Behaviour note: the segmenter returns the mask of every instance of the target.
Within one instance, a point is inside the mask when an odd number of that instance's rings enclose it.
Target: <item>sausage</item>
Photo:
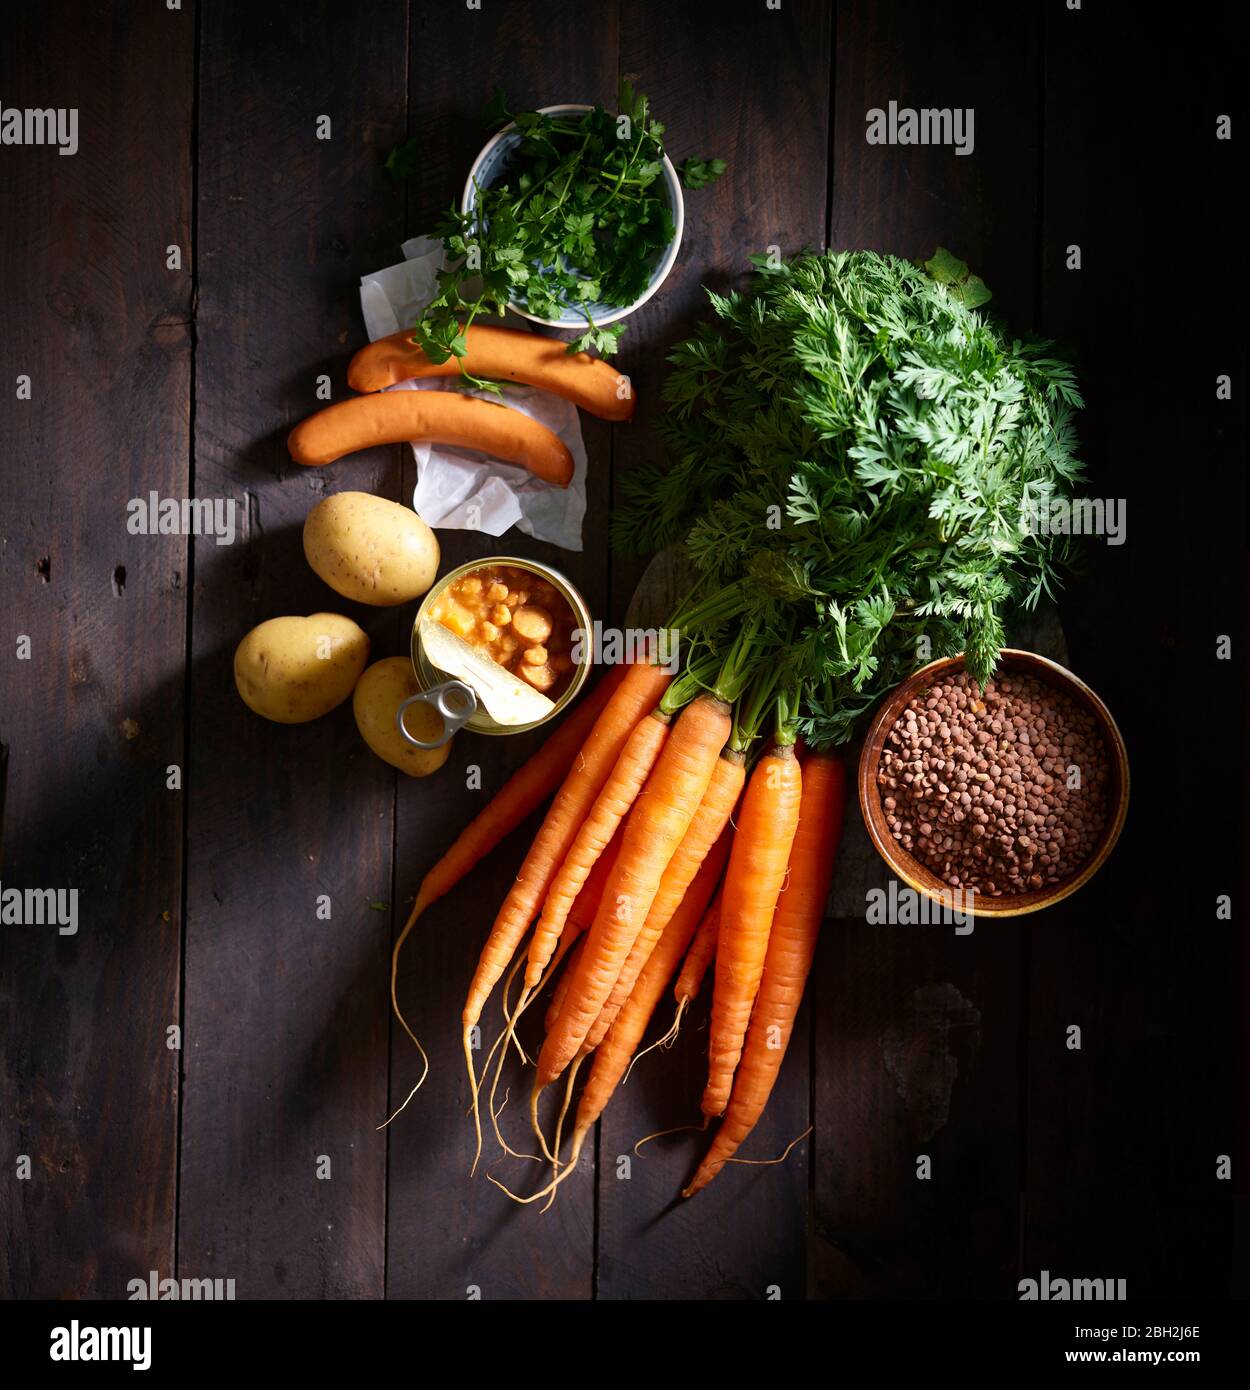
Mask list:
[[[522,638],[532,643],[541,644],[550,637],[553,627],[552,619],[545,609],[537,606],[520,606],[512,612],[512,623],[515,631]]]
[[[479,450],[500,460],[526,468],[536,476],[560,487],[567,487],[573,476],[573,459],[567,447],[551,430],[516,409],[453,392],[410,390],[361,396],[329,406],[304,420],[292,430],[287,440],[290,457],[305,466],[323,466],[349,453],[376,445],[421,440]]]
[[[562,341],[525,331],[475,324],[466,330],[467,355],[458,361],[454,356],[440,364],[432,363],[412,340],[411,330],[399,332],[366,345],[355,354],[348,368],[348,384],[357,392],[372,393],[406,379],[456,376],[462,360],[466,370],[478,377],[535,386],[567,399],[589,413],[612,422],[631,420],[636,403],[627,378],[608,363],[584,353],[568,354]]]

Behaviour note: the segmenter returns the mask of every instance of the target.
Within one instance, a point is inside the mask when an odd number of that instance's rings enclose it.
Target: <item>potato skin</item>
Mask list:
[[[377,661],[362,674],[353,694],[353,710],[360,733],[371,750],[380,758],[410,776],[421,777],[437,771],[450,755],[452,740],[433,750],[419,750],[406,741],[397,729],[395,717],[400,702],[420,690],[409,658],[393,657]],[[431,740],[442,731],[442,717],[430,706],[419,703],[409,707],[405,715],[406,725],[415,736]]]
[[[370,642],[366,633],[349,618],[333,613],[316,613],[307,617],[289,616],[273,618],[252,629],[239,644],[234,657],[234,672],[237,689],[245,704],[256,713],[272,721],[286,724],[303,723],[322,716],[349,698],[369,658]]]
[[[326,497],[308,514],[303,530],[304,551],[311,568],[335,591],[346,598],[376,606],[393,606],[407,602],[426,592],[435,579],[440,561],[440,548],[433,532],[411,508],[364,492],[341,492]]]

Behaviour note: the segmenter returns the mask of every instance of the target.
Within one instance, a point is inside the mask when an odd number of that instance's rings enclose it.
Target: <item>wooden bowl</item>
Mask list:
[[[977,918],[1013,917],[1038,911],[1071,895],[1097,872],[1109,855],[1123,828],[1129,799],[1129,769],[1124,741],[1109,711],[1095,693],[1067,669],[1041,656],[1021,650],[1003,649],[997,674],[1029,676],[1067,695],[1076,704],[1093,715],[1106,747],[1109,767],[1107,820],[1092,855],[1071,878],[1028,893],[994,897],[977,893],[972,914]],[[882,801],[877,775],[886,738],[908,702],[936,679],[962,670],[966,660],[961,656],[934,661],[897,686],[878,709],[867,732],[858,768],[858,792],[862,814],[872,842],[896,878],[937,902],[951,903],[952,888],[901,846],[891,835]]]

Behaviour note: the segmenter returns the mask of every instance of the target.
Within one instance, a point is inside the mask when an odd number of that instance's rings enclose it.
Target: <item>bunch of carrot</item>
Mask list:
[[[762,1114],[788,1045],[823,915],[844,811],[844,766],[833,756],[795,751],[792,705],[751,659],[751,631],[731,644],[727,655],[690,661],[675,679],[654,665],[638,664],[613,672],[499,793],[426,876],[395,953],[418,917],[544,799],[553,799],[481,952],[462,1012],[463,1041],[479,1155],[482,1143],[479,1096],[494,1065],[489,1115],[502,1145],[493,1093],[521,1016],[562,963],[564,969],[546,1011],[545,1036],[536,1059],[530,1118],[553,1177],[527,1201],[548,1195],[575,1169],[583,1143],[625,1073],[667,988],[675,982],[678,1020],[715,959],[704,1117],[723,1119],[684,1196],[704,1187],[734,1155]],[[505,1027],[479,1074],[475,1062],[484,1007],[505,975],[522,971],[520,995],[510,1008],[505,981]],[[563,1080],[566,1093],[550,1143],[539,1122],[538,1099],[545,1088]],[[591,1059],[573,1119],[571,1156],[561,1161],[561,1135],[579,1071]]]

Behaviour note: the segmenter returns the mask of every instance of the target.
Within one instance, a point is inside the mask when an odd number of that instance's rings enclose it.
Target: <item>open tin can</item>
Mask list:
[[[409,742],[421,748],[439,747],[461,728],[487,735],[507,735],[525,732],[547,722],[568,706],[582,690],[590,673],[592,619],[584,597],[562,573],[543,563],[514,556],[488,556],[462,564],[439,579],[426,594],[415,617],[411,635],[411,658],[420,692],[401,703],[396,718],[398,729]],[[540,718],[526,722],[503,724],[491,717],[470,681],[452,677],[434,665],[421,638],[422,624],[444,591],[461,579],[487,567],[504,567],[530,573],[546,581],[569,606],[573,616],[573,631],[581,630],[587,637],[581,644],[584,659],[575,665],[567,686]],[[417,740],[404,723],[406,707],[418,700],[435,706],[444,721],[442,735],[434,741]]]

